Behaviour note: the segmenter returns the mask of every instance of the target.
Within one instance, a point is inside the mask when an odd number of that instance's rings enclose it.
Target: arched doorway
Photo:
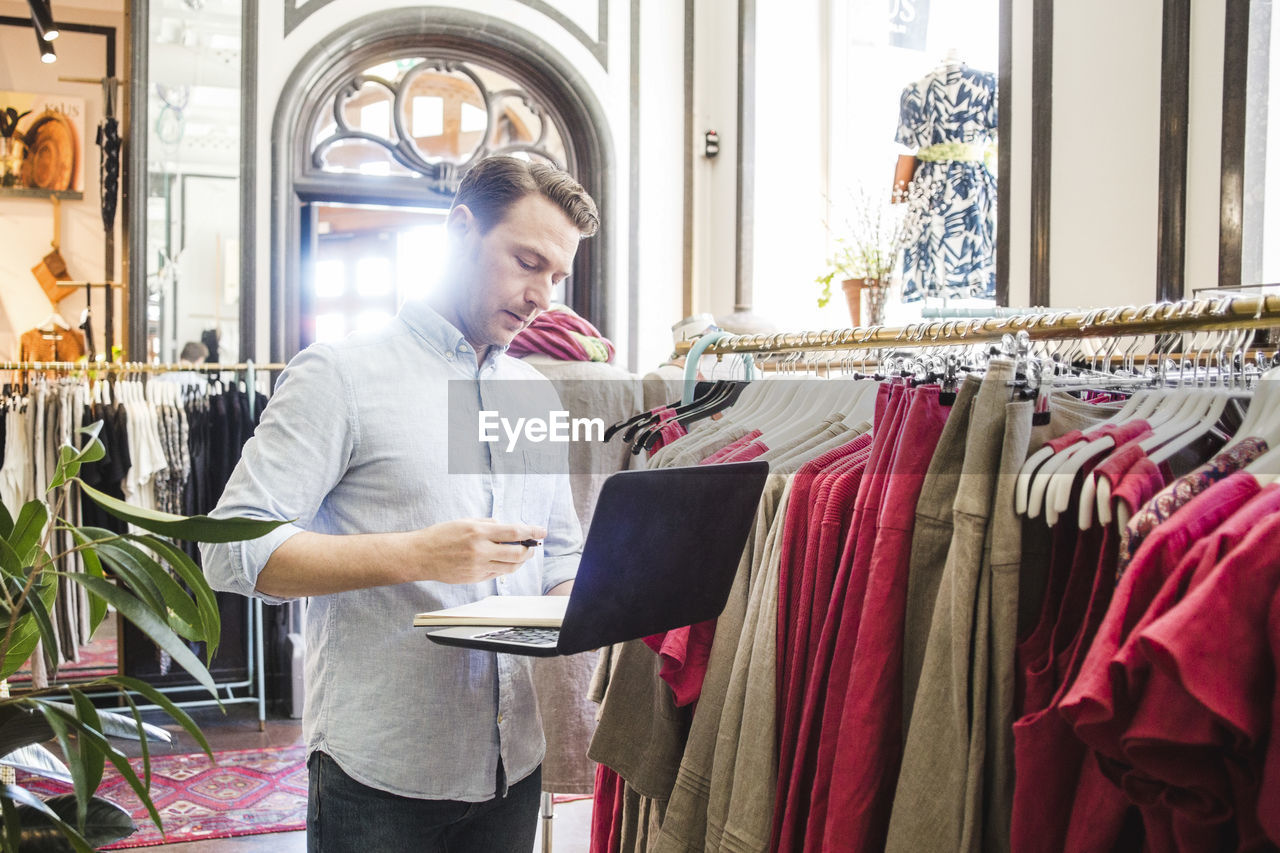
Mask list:
[[[438,220],[466,169],[486,153],[508,153],[556,162],[581,181],[599,204],[606,227],[580,248],[563,300],[609,335],[612,328],[605,278],[612,252],[609,181],[613,157],[604,114],[579,72],[545,43],[504,21],[461,10],[400,9],[368,15],[342,28],[307,54],[286,83],[273,125],[272,178],[271,359],[286,360],[307,343],[311,327],[303,324],[316,310],[304,274],[321,254],[322,211],[347,204],[399,209],[423,228]]]

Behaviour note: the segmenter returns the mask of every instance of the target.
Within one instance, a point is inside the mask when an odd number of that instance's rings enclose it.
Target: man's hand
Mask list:
[[[432,580],[454,584],[476,583],[514,572],[534,554],[534,547],[516,544],[523,540],[542,540],[547,532],[545,528],[529,525],[507,523],[482,519],[464,519],[436,524],[417,532],[413,545],[415,551],[406,567],[414,576],[405,580]]]

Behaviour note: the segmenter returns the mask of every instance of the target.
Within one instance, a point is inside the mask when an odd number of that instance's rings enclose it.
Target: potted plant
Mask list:
[[[817,303],[823,308],[832,298],[832,284],[839,280],[849,308],[851,324],[858,327],[863,321],[861,308],[862,294],[867,293],[868,307],[867,325],[883,323],[885,300],[902,246],[904,218],[898,207],[880,199],[890,198],[888,193],[873,193],[862,189],[854,194],[843,229],[834,238],[834,251],[827,261],[827,269],[814,280],[820,287]]]
[[[30,111],[19,112],[13,107],[8,107],[0,112],[0,186],[9,187],[16,184],[24,156],[25,140],[23,134],[17,131],[18,124]]]
[[[93,489],[78,478],[81,466],[104,457],[96,424],[86,428],[82,449],[64,445],[46,499],[25,502],[16,519],[0,504],[0,679],[7,679],[41,646],[51,673],[57,662],[46,653],[58,647],[51,617],[61,578],[79,584],[88,595],[91,628],[98,627],[111,604],[119,616],[133,623],[217,698],[213,679],[184,640],[204,641],[211,661],[221,633],[216,599],[197,564],[171,539],[224,542],[255,538],[278,526],[278,522],[177,516],[133,507]],[[74,687],[54,686],[10,696],[0,688],[0,762],[70,782],[75,793],[43,800],[15,783],[0,786],[0,845],[6,853],[21,850],[87,851],[131,834],[136,828],[127,811],[95,795],[107,761],[116,768],[144,804],[157,827],[161,821],[148,793],[150,784],[148,740],[170,740],[166,730],[144,723],[131,695],[137,693],[164,710],[213,757],[208,743],[193,720],[160,691],[138,679],[116,674]],[[103,529],[72,525],[61,514],[74,495],[73,487],[140,532],[119,534]],[[132,712],[121,715],[97,709],[86,693],[87,688],[117,688]],[[108,738],[131,737],[142,741],[142,778]],[[54,530],[68,531],[73,546],[57,554],[50,551]],[[80,554],[85,571],[62,571],[59,559],[72,552]],[[63,753],[62,759],[40,744],[55,738]]]

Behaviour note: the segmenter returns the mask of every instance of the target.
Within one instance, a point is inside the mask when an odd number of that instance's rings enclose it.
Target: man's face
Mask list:
[[[482,235],[478,222],[465,206],[458,206],[451,212],[449,226],[457,246],[445,313],[482,356],[489,346],[505,346],[540,313],[548,308],[554,286],[569,275],[581,235],[567,215],[553,202],[538,194],[529,194],[509,208],[504,219]]]

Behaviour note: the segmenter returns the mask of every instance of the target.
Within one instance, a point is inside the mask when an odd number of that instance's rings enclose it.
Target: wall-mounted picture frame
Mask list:
[[[7,91],[0,91],[0,113],[5,114],[4,141],[0,143],[0,186],[16,189],[82,193],[84,188],[85,140],[85,100],[73,96]]]

